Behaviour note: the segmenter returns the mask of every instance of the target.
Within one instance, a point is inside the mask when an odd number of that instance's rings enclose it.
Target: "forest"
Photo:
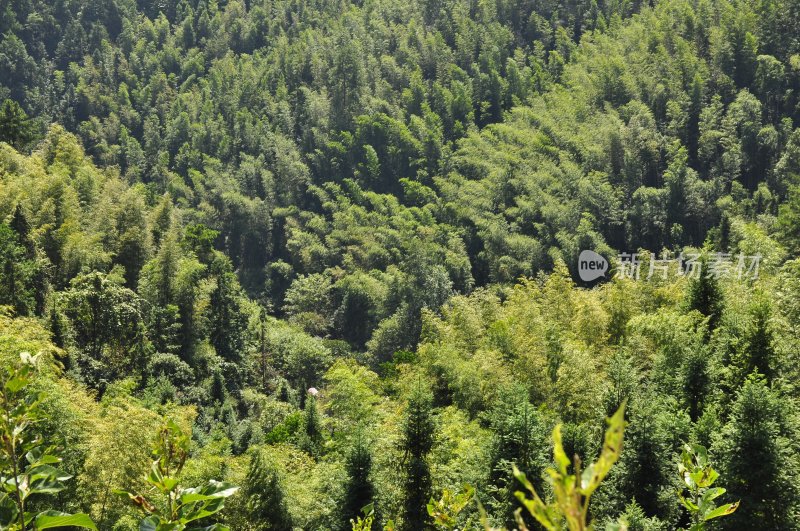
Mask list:
[[[0,0],[0,530],[91,529],[106,531],[451,531],[518,530],[699,531],[800,530],[800,3],[790,0]],[[581,252],[589,250],[607,265],[601,277],[582,277]]]

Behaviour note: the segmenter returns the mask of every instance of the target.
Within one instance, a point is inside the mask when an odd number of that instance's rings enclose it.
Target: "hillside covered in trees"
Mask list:
[[[624,444],[584,514],[598,530],[800,530],[800,6],[792,0],[335,0],[16,0],[0,4],[0,466],[0,528],[23,530],[76,526],[113,531],[195,529],[314,530],[542,529],[532,513],[518,517],[516,465],[544,500],[558,499],[558,466],[575,473],[607,450],[605,419],[625,408]],[[600,281],[581,281],[579,255],[594,250],[612,265]],[[713,499],[731,514],[701,522]],[[560,463],[551,435],[556,427],[569,464]],[[628,272],[623,257],[634,255],[642,262]],[[689,275],[686,257],[703,270]]]

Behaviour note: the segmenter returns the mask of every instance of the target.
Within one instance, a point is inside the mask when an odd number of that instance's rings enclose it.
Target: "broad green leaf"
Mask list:
[[[156,516],[152,516],[144,519],[140,521],[139,527],[139,531],[156,531],[159,526],[159,520]]]
[[[736,502],[723,505],[708,513],[704,516],[703,520],[708,521],[713,519],[731,514],[737,510],[740,502]]]
[[[35,517],[35,528],[39,530],[59,528],[76,527],[95,530],[97,529],[94,523],[88,515],[80,513],[72,515],[55,511],[46,511]]]
[[[232,495],[239,490],[239,487],[226,483],[212,481],[209,485],[199,490],[195,489],[187,489],[179,497],[179,502],[186,504],[201,501],[211,500],[221,498],[226,498]]]
[[[702,496],[702,501],[709,502],[717,498],[725,493],[726,489],[719,487],[711,488],[704,492]]]
[[[698,510],[699,509],[697,505],[692,501],[686,498],[682,493],[678,493],[679,499],[686,509],[690,511],[690,512],[694,512]]]
[[[26,378],[18,376],[9,379],[5,384],[5,389],[10,393],[16,393],[26,386],[29,382]]]
[[[177,478],[167,477],[163,477],[161,483],[162,491],[167,492],[171,491],[177,487],[179,482]]]
[[[524,487],[529,491],[533,493],[535,492],[533,486],[527,478],[526,475],[517,468],[516,464],[512,464],[512,470],[513,474],[518,481],[523,484]]]

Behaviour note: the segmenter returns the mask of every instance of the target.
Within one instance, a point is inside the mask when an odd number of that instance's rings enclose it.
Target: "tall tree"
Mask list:
[[[507,392],[498,403],[490,416],[490,420],[494,435],[491,450],[491,468],[489,480],[495,494],[491,505],[496,516],[503,518],[506,526],[515,526],[514,512],[518,506],[514,492],[520,488],[512,472],[512,466],[516,465],[533,483],[540,492],[544,485],[543,480],[544,467],[550,461],[547,455],[548,439],[548,431],[536,409],[529,402],[525,389],[519,388],[515,391]]]
[[[0,107],[0,141],[6,142],[11,145],[16,149],[21,150],[28,146],[36,138],[36,128],[34,123],[27,115],[17,102],[7,98]]]
[[[709,258],[707,254],[702,254],[699,258],[698,262],[699,266],[699,273],[690,281],[688,296],[688,310],[697,310],[708,318],[709,330],[714,330],[719,324],[724,306],[723,297],[718,278],[709,270]]]
[[[732,499],[741,499],[738,511],[722,522],[724,529],[736,530],[749,529],[792,529],[795,523],[793,516],[800,506],[800,492],[797,486],[796,458],[792,456],[792,445],[797,436],[791,429],[789,415],[792,408],[787,400],[768,387],[763,377],[751,374],[737,394],[730,418],[714,451],[720,456],[721,475]]]
[[[431,496],[431,479],[430,466],[427,459],[434,443],[435,425],[432,409],[432,398],[429,391],[423,388],[420,382],[409,398],[406,410],[406,414],[403,429],[403,442],[405,475],[404,482],[404,499],[402,529],[408,531],[414,531],[424,529],[428,525],[429,519],[427,511],[427,504]]]
[[[317,456],[322,451],[323,437],[318,409],[315,396],[310,395],[306,398],[304,410],[303,432],[301,438],[301,445],[310,455]]]
[[[36,281],[39,274],[37,261],[30,258],[28,253],[24,246],[20,244],[20,236],[6,224],[0,224],[0,304],[11,306],[16,314],[24,316],[33,314],[37,308]]]
[[[209,270],[216,280],[216,286],[210,297],[210,340],[218,355],[228,362],[237,363],[241,361],[244,355],[246,325],[247,327],[246,314],[242,306],[242,299],[243,295],[236,276],[233,272],[230,260],[223,255],[217,254],[214,258]]]
[[[363,438],[359,437],[347,457],[346,467],[347,475],[344,498],[342,503],[340,531],[351,531],[351,521],[362,515],[362,509],[374,501],[375,491],[371,478],[372,464],[372,457],[369,448]]]
[[[291,531],[293,527],[292,520],[287,506],[285,492],[279,475],[274,464],[270,463],[262,454],[262,450],[255,450],[252,455],[242,494],[246,501],[245,504],[248,520],[256,531]]]

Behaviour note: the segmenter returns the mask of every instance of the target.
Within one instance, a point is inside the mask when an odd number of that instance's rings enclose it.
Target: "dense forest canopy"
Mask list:
[[[17,0],[0,5],[0,358],[8,373],[1,398],[29,397],[33,431],[62,462],[46,481],[70,480],[30,494],[38,519],[11,529],[43,529],[52,511],[85,515],[103,530],[146,529],[141,511],[176,526],[153,492],[172,510],[181,486],[203,485],[202,498],[183,506],[181,518],[238,529],[351,529],[368,515],[375,529],[516,527],[515,464],[545,499],[553,496],[551,431],[558,424],[565,453],[589,464],[603,448],[604,420],[624,405],[628,424],[620,457],[590,501],[595,528],[624,524],[631,530],[688,529],[699,516],[679,500],[686,466],[714,466],[720,502],[741,501],[734,513],[694,529],[796,529],[800,520],[800,416],[797,385],[800,344],[800,62],[800,5],[788,0],[408,0],[158,0]],[[653,257],[696,255],[705,267],[722,257],[759,257],[759,275],[679,275],[618,278],[618,253],[640,253],[645,273]],[[613,263],[600,282],[580,281],[577,258],[592,249]],[[0,504],[0,523],[25,513],[18,482]],[[0,450],[0,476],[21,457]],[[455,511],[450,527],[439,511]],[[44,457],[25,466],[51,466]]]

